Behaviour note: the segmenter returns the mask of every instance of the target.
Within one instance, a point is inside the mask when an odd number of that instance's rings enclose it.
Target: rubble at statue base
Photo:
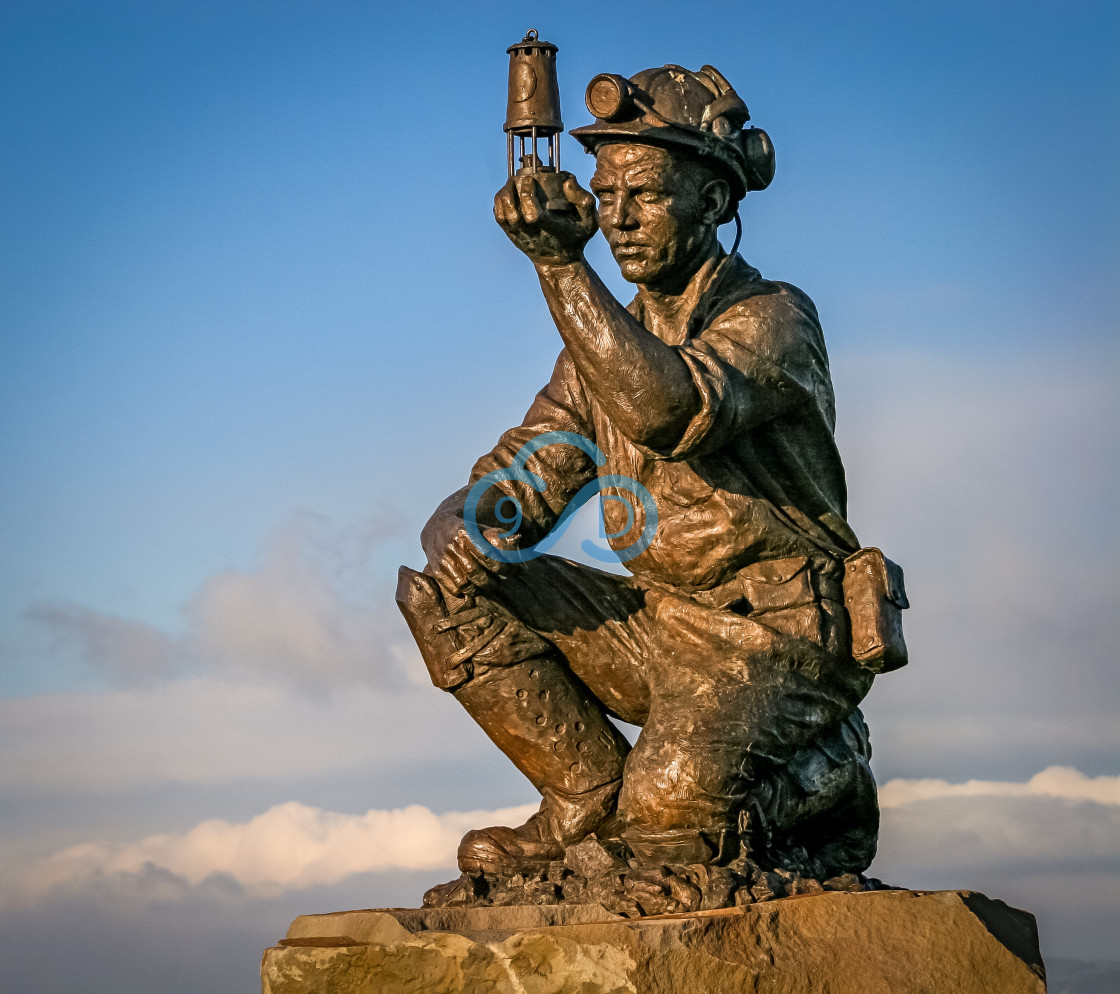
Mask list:
[[[763,869],[743,854],[726,865],[641,865],[631,860],[624,844],[613,840],[601,841],[593,835],[567,850],[564,860],[550,862],[507,876],[484,872],[463,874],[458,878],[430,889],[424,896],[424,907],[436,908],[502,907],[516,905],[597,904],[624,918],[711,910],[745,905],[790,896],[808,895],[827,891],[854,892],[888,889],[879,880],[850,872],[820,880],[795,859],[789,859],[790,868]]]

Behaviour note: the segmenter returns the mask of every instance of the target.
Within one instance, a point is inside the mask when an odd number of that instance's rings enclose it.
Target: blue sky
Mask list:
[[[352,816],[421,804],[449,833],[448,813],[526,804],[532,792],[422,675],[390,597],[397,564],[419,562],[418,528],[503,428],[520,418],[560,347],[530,268],[491,221],[490,199],[504,178],[505,48],[532,26],[557,45],[565,123],[585,123],[582,89],[595,72],[713,63],[731,80],[778,148],[775,184],[745,203],[743,254],[767,275],[799,284],[817,301],[830,347],[855,529],[907,568],[912,667],[879,681],[867,703],[879,780],[928,778],[1004,785],[901,801],[885,814],[882,874],[913,886],[974,886],[1037,911],[1051,956],[1109,957],[1117,918],[1117,803],[1096,778],[1120,775],[1115,656],[1117,268],[1120,257],[1118,10],[1107,2],[706,4],[568,4],[178,3],[16,3],[0,9],[0,454],[0,757],[0,867],[38,867],[10,921],[73,929],[76,943],[123,953],[126,931],[145,921],[147,969],[163,976],[173,930],[242,937],[205,969],[249,989],[259,950],[294,912],[409,902],[451,871],[408,854],[281,882],[187,846],[178,856],[140,845],[153,832],[184,838],[208,818],[243,826],[284,803]],[[24,991],[50,990],[58,978],[24,952]],[[628,293],[599,240],[589,256],[619,296]],[[974,825],[975,852],[925,826]],[[585,183],[593,162],[564,137],[564,161]],[[267,824],[291,842],[301,809],[285,808]],[[106,969],[106,990],[146,990],[142,978]],[[1060,790],[1030,779],[1052,765],[1072,769]],[[1034,826],[1031,844],[1008,842],[1008,824]],[[79,865],[51,854],[94,842]],[[95,899],[106,912],[99,932],[83,912]]]

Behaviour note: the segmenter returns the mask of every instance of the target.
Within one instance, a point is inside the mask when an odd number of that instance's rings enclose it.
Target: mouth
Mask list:
[[[648,250],[648,246],[632,243],[617,243],[613,248],[613,252],[616,257],[631,257],[645,254]]]

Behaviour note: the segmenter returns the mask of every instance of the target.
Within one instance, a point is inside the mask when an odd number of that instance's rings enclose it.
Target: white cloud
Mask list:
[[[371,810],[362,815],[342,814],[292,802],[274,806],[246,823],[233,823],[217,819],[205,821],[185,833],[153,835],[131,845],[93,842],[68,847],[23,869],[5,890],[13,901],[31,902],[55,889],[85,886],[118,874],[161,876],[150,871],[165,871],[196,886],[216,873],[230,877],[251,894],[267,895],[338,882],[353,874],[383,871],[453,869],[456,846],[467,829],[493,824],[520,824],[537,808],[534,804],[489,811],[435,813],[419,804],[393,810]],[[183,892],[165,887],[158,892],[159,897],[176,896]]]
[[[881,808],[898,808],[915,802],[950,797],[1050,797],[1076,801],[1090,801],[1103,805],[1120,805],[1120,776],[1100,776],[1091,778],[1071,767],[1050,766],[1023,783],[977,780],[954,784],[940,779],[892,779],[878,789]]]
[[[870,872],[893,885],[922,889],[968,889],[980,891],[1035,914],[1044,948],[1089,958],[1113,956],[1120,917],[1120,776],[1087,777],[1074,768],[1053,766],[1022,782],[975,780],[952,784],[944,780],[891,780],[881,787],[882,820],[878,854]]]
[[[459,762],[477,756],[502,758],[453,698],[426,685],[390,691],[362,685],[324,701],[283,683],[269,686],[201,678],[150,688],[128,688],[94,694],[59,694],[0,700],[0,790],[37,794],[72,792],[77,795],[171,783],[216,784],[248,779],[273,780],[351,770],[383,770],[406,763],[438,764],[452,755]],[[401,650],[415,669],[423,666]]]
[[[213,669],[308,682],[367,682],[378,670],[370,664],[385,640],[382,612],[346,602],[323,571],[301,556],[295,542],[285,541],[270,546],[264,564],[256,571],[228,571],[209,578],[187,607],[191,625],[184,649]]]

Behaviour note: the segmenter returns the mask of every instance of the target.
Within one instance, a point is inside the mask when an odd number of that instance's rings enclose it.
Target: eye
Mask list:
[[[651,190],[642,190],[635,194],[634,199],[638,202],[645,205],[651,205],[659,203],[665,198],[660,192]]]

